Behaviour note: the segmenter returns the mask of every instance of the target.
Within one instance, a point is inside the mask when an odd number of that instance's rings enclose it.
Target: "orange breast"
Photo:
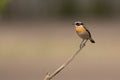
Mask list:
[[[78,32],[84,32],[86,30],[82,27],[80,26],[76,26],[78,27],[75,27],[75,30]]]

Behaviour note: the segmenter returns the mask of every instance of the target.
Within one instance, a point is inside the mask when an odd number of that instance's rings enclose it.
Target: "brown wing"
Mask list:
[[[91,34],[89,30],[84,26],[85,29],[88,33],[90,38],[91,38]]]

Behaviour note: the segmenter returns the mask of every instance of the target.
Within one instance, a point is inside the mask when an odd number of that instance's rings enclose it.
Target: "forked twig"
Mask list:
[[[50,80],[54,77],[61,71],[71,62],[72,62],[72,61],[81,50],[85,45],[86,42],[82,42],[80,45],[80,48],[69,58],[68,59],[64,64],[63,64],[56,70],[52,73],[51,74],[49,73],[48,72],[44,79],[45,80]]]

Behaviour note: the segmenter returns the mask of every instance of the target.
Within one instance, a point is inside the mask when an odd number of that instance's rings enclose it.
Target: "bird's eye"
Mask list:
[[[78,23],[75,24],[78,26],[80,26],[80,24]]]
[[[81,25],[84,25],[82,22]]]

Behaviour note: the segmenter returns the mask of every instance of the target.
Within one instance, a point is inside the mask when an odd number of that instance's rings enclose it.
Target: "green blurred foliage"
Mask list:
[[[0,15],[2,15],[4,17],[10,17],[14,16],[14,17],[18,16],[17,17],[21,16],[26,17],[36,17],[40,16],[49,17],[53,16],[52,17],[56,16],[61,17],[61,16],[64,17],[77,17],[75,16],[80,17],[88,16],[95,17],[99,16],[101,17],[105,17],[109,15],[114,15],[115,12],[116,14],[115,9],[116,9],[115,4],[112,3],[115,1],[101,0],[90,0],[92,1],[88,0],[85,1],[81,0],[57,0],[59,1],[53,0],[28,0],[30,1],[26,0],[0,0]]]
[[[81,1],[78,1],[78,2],[74,0],[65,0],[61,5],[61,7],[60,12],[61,16],[69,16],[67,17],[71,16],[69,17],[74,16],[81,16],[79,17],[86,16],[91,16],[95,17],[93,16],[98,17],[96,16],[100,17],[98,16],[103,17],[108,16],[113,14],[113,7],[112,3],[104,0],[94,0],[93,2],[87,3],[87,5]]]
[[[8,4],[9,0],[0,0],[0,13],[3,13],[6,8],[7,4]]]
[[[71,16],[76,14],[76,10],[75,1],[73,0],[66,0],[64,1],[63,2],[61,6],[60,13],[62,16]]]
[[[112,14],[113,12],[112,8],[112,4],[109,2],[108,4],[108,1],[102,0],[95,0],[93,3],[93,4],[91,8],[92,8],[91,11],[92,15],[97,16],[107,16]]]

